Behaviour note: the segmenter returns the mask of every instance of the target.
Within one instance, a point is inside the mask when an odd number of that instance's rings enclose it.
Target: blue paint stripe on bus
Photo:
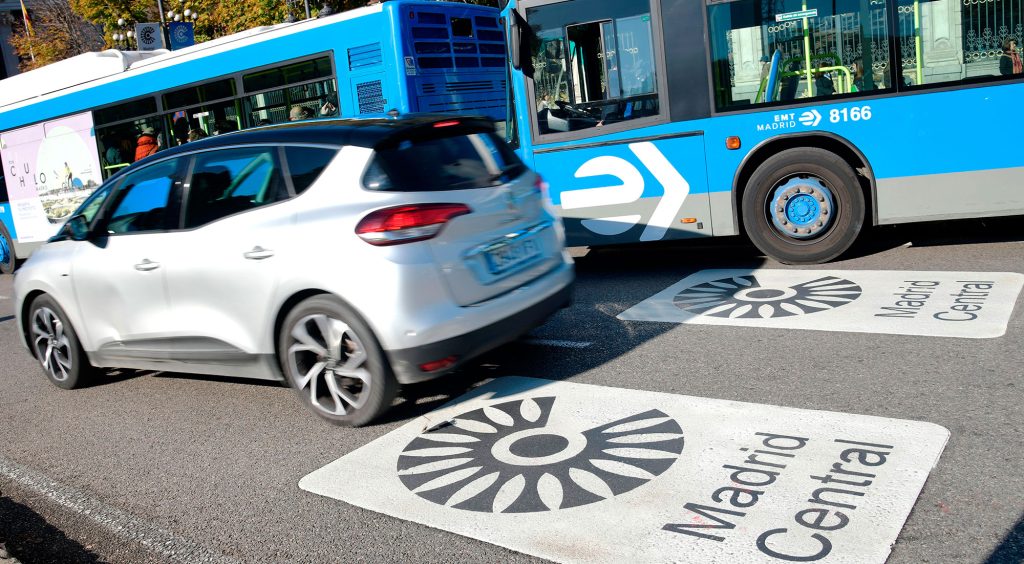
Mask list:
[[[764,142],[789,133],[828,132],[842,137],[864,153],[878,180],[1020,167],[1024,167],[1024,150],[1018,132],[1007,129],[1005,122],[982,119],[993,107],[1014,108],[1024,97],[1024,85],[1020,83],[914,95],[856,99],[834,104],[819,104],[741,114],[727,114],[707,119],[657,125],[581,140],[535,146],[540,151],[563,148],[567,151],[557,153],[566,165],[577,160],[569,155],[580,151],[572,147],[594,143],[615,143],[585,153],[589,159],[603,154],[631,160],[628,143],[637,139],[703,132],[708,172],[708,192],[732,192],[736,172],[750,151]],[[831,110],[861,111],[870,107],[871,120],[831,122]],[[553,183],[551,195],[555,204],[560,204],[560,188],[577,189],[594,187],[579,181],[572,181],[572,173],[562,187]],[[703,156],[666,153],[669,160],[683,171]],[[975,140],[967,143],[950,143],[949,131],[970,131]],[[821,114],[821,124],[812,128],[801,123],[799,117],[813,110]],[[729,136],[741,136],[744,149],[737,151],[726,150],[725,142]],[[659,184],[648,182],[643,197],[659,197],[663,193]],[[790,116],[779,129],[772,129],[776,116]]]
[[[5,202],[0,204],[0,220],[7,229],[12,239],[17,240],[17,232],[14,224],[11,205]]]

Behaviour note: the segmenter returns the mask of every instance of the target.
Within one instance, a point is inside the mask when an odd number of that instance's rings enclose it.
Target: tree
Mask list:
[[[112,32],[119,31],[118,20],[123,18],[127,22],[132,25],[136,22],[152,22],[159,21],[159,14],[156,1],[151,0],[70,0],[70,4],[73,10],[86,20],[100,27],[104,32],[103,38],[105,47],[113,47],[114,43],[111,37]]]
[[[9,42],[22,61],[21,70],[26,71],[84,53],[99,49],[104,45],[100,30],[75,13],[67,0],[39,0],[34,2],[31,14],[31,29],[22,28],[19,33],[12,34]]]
[[[112,34],[120,29],[117,21],[123,18],[131,27],[136,23],[161,21],[157,2],[153,0],[40,0],[35,3],[36,22],[31,44],[35,51],[36,63],[27,67],[33,68],[90,50],[115,47]],[[195,22],[195,39],[200,42],[261,26],[283,23],[289,11],[298,19],[304,18],[304,0],[235,0],[228,2],[217,0],[163,0],[163,9],[181,11],[186,8],[201,14]],[[322,6],[327,6],[333,14],[377,2],[370,0],[329,0],[325,2],[309,0],[313,17],[318,15]],[[12,40],[19,54],[29,55],[28,36]],[[462,0],[474,4],[495,5],[495,0]],[[44,21],[61,22],[56,28],[49,27]]]

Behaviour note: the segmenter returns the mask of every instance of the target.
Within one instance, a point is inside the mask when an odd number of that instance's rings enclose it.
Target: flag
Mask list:
[[[32,35],[33,31],[28,11],[25,5],[24,0],[20,0],[21,7],[23,16],[24,24],[26,28],[26,32],[30,35]]]

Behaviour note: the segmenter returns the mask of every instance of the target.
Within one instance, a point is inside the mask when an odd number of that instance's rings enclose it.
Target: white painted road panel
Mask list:
[[[556,561],[585,562],[782,563],[799,557],[802,561],[867,564],[884,562],[950,436],[945,428],[930,423],[779,407],[526,378],[502,377],[302,478],[301,489],[382,513]]]
[[[705,270],[690,276],[619,315],[620,320],[751,327],[965,338],[996,338],[1004,335],[1017,300],[1024,285],[1024,274],[1014,273],[871,271],[788,270]]]

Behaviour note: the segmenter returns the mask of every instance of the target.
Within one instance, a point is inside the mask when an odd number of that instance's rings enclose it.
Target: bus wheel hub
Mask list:
[[[808,239],[818,236],[827,231],[833,222],[834,212],[834,201],[830,190],[820,179],[812,176],[791,178],[776,188],[769,205],[773,224],[778,231],[788,237],[798,239]]]

